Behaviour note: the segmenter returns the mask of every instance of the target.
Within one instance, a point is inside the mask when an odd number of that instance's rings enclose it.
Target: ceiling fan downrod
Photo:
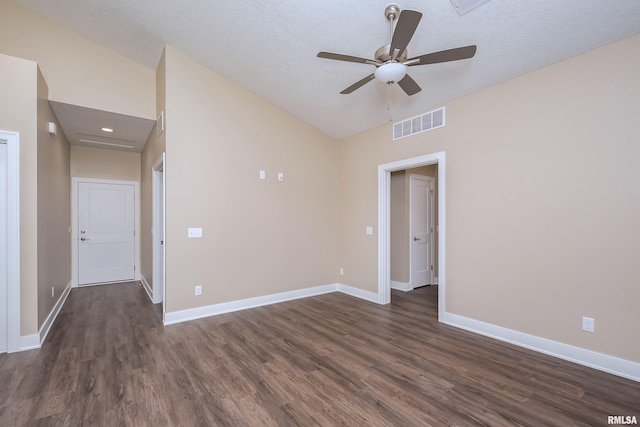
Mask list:
[[[390,29],[389,36],[390,44],[393,37],[394,26],[393,25],[394,22],[397,18],[400,12],[400,8],[397,5],[393,4],[389,4],[385,9],[385,16],[389,21],[390,25]]]

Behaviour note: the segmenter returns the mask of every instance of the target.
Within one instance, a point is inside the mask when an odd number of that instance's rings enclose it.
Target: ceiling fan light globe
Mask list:
[[[374,74],[375,78],[385,83],[391,83],[400,81],[406,75],[407,71],[407,66],[403,64],[396,62],[389,62],[382,65],[377,68]]]

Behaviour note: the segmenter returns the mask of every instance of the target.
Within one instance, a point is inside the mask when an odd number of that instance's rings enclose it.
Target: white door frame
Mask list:
[[[135,211],[134,215],[135,237],[135,248],[134,252],[135,260],[135,271],[134,280],[140,280],[140,193],[139,189],[140,183],[137,181],[132,181],[101,179],[78,177],[71,177],[71,184],[71,264],[72,262],[71,279],[72,287],[78,287],[78,265],[79,250],[77,230],[78,226],[78,201],[79,183],[95,183],[121,185],[132,185],[134,188]]]
[[[14,352],[20,351],[20,339],[21,335],[20,326],[20,204],[19,132],[0,131],[0,140],[7,144],[7,273],[7,352]]]
[[[438,164],[438,246],[439,250],[438,263],[438,282],[439,286],[438,297],[438,315],[439,321],[443,321],[446,311],[446,252],[445,171],[445,151],[384,164],[378,166],[378,302],[383,305],[391,302],[390,255],[390,190],[391,172],[435,164]]]
[[[166,240],[165,231],[166,229],[165,224],[166,206],[165,199],[166,195],[165,188],[165,153],[163,152],[152,167],[152,261],[153,265],[152,276],[152,301],[154,304],[163,302],[163,319],[164,317],[164,310],[165,256],[165,245],[162,244],[161,240]]]

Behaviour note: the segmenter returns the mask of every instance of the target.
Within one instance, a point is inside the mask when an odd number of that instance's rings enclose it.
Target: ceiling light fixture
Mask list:
[[[407,72],[407,66],[401,63],[393,61],[385,63],[377,68],[374,74],[375,78],[385,83],[393,83],[398,82],[404,78]]]
[[[102,127],[101,130],[104,132],[106,132],[111,133],[115,131],[111,128],[106,127]]]
[[[391,113],[391,85],[402,80],[407,75],[407,65],[394,60],[390,60],[376,68],[374,75],[376,79],[385,83],[388,85],[387,94],[387,109],[389,112],[389,122],[393,120]]]

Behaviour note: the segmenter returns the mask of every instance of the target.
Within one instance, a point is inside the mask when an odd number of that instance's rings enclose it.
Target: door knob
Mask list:
[[[80,240],[83,241],[85,241],[90,240],[90,239],[83,237],[82,236]]]
[[[414,237],[413,239],[414,241],[418,241],[421,239],[418,237]]]

